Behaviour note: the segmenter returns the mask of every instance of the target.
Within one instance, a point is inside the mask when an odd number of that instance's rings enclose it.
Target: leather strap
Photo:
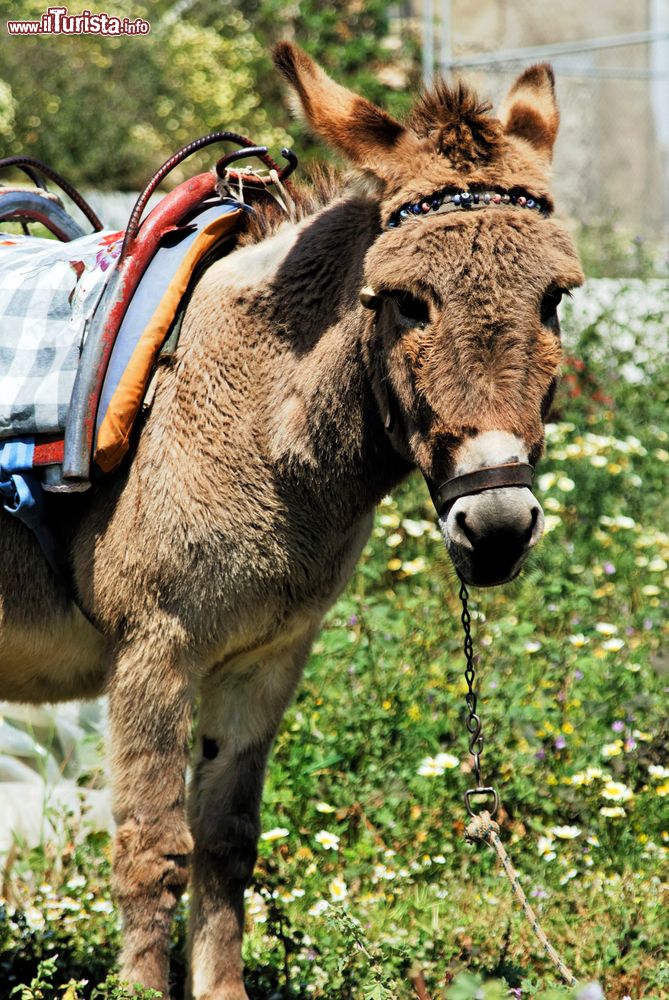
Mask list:
[[[430,490],[439,515],[447,505],[462,497],[480,493],[490,489],[513,487],[524,487],[531,488],[533,482],[534,470],[531,465],[524,463],[509,463],[501,465],[486,467],[447,480],[439,486]]]

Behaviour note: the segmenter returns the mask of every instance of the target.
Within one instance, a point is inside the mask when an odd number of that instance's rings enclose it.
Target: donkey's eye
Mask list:
[[[424,327],[429,323],[430,319],[429,307],[425,301],[413,295],[409,292],[401,290],[390,292],[386,296],[394,302],[403,320],[412,325],[417,325]]]
[[[540,313],[541,323],[546,326],[559,328],[559,324],[557,314],[557,309],[562,299],[564,293],[562,289],[555,288],[548,291],[544,296],[541,304]]]

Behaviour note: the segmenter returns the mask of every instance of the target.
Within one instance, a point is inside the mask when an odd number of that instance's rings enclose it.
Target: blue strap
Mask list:
[[[58,576],[67,581],[64,555],[47,523],[43,493],[40,479],[33,469],[34,439],[28,438],[17,438],[5,442],[0,449],[0,495],[3,499],[4,509],[28,526],[34,533],[50,566]]]
[[[3,444],[0,454],[0,492],[4,498],[4,509],[32,526],[41,506],[41,488],[35,480],[33,470],[34,440],[25,438],[10,440]]]

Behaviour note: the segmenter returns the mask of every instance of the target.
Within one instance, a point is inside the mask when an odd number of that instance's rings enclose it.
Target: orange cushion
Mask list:
[[[133,425],[141,406],[156,359],[198,263],[219,240],[237,227],[242,208],[225,214],[209,223],[194,240],[180,264],[167,290],[142,334],[118,383],[98,431],[94,458],[97,465],[103,472],[109,472],[116,468],[127,451]]]

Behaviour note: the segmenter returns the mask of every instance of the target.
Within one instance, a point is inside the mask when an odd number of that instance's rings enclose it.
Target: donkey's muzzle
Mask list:
[[[521,462],[484,468],[449,480],[437,487],[430,488],[439,516],[439,522],[456,569],[466,582],[480,586],[492,586],[506,582],[517,575],[529,550],[541,538],[544,522],[543,511],[530,489],[533,476],[533,468]]]

